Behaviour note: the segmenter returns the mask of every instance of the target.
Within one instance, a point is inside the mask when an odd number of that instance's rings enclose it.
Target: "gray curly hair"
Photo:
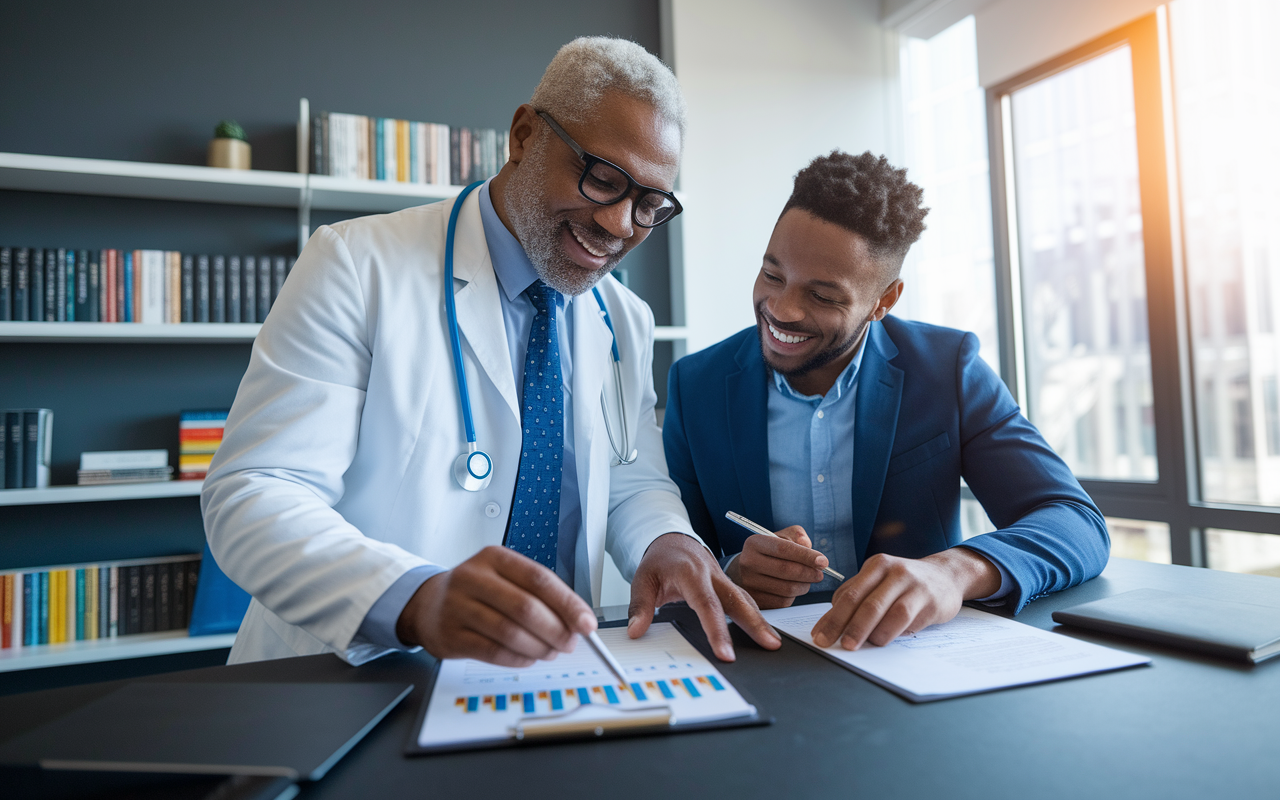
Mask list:
[[[589,122],[597,105],[607,92],[614,91],[648,102],[667,120],[677,125],[683,142],[686,128],[685,103],[676,77],[663,62],[636,43],[623,39],[607,37],[580,37],[561,47],[548,66],[530,101],[537,110],[545,111],[559,121],[582,124]]]

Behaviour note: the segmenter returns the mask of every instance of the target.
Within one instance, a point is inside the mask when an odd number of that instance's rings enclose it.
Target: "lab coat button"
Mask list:
[[[497,502],[489,502],[484,507],[484,512],[487,517],[492,518],[498,517],[501,511],[501,508]]]

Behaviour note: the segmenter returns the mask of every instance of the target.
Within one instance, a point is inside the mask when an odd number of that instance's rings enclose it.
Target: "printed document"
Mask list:
[[[426,748],[514,739],[518,726],[560,718],[567,722],[609,722],[658,710],[671,712],[673,726],[755,716],[756,711],[703,655],[696,650],[670,623],[654,623],[643,637],[632,641],[623,627],[599,629],[599,636],[625,670],[629,682],[622,684],[586,641],[578,639],[574,652],[518,670],[467,659],[442,660],[418,740],[418,746]]]
[[[866,644],[855,652],[836,646],[819,648],[809,634],[819,619],[831,608],[830,602],[762,611],[764,617],[781,633],[914,702],[923,702],[1125,668],[1150,663],[1150,659],[1057,634],[965,606],[954,620],[899,637],[883,647]]]

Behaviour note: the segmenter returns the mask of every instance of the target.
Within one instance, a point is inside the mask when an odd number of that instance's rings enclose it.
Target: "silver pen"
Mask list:
[[[609,667],[624,686],[629,685],[629,680],[621,666],[599,637],[596,631],[592,631],[585,638],[595,652]]]
[[[742,515],[732,511],[727,511],[725,515],[727,519],[754,533],[785,540],[784,537],[780,537],[775,533],[749,519]],[[821,568],[823,573],[843,583],[846,580],[844,576],[830,567]]]

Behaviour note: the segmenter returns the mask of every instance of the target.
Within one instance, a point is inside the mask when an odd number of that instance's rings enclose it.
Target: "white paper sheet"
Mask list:
[[[627,672],[630,682],[624,687],[585,641],[579,639],[574,652],[518,670],[463,659],[442,661],[418,740],[420,747],[437,747],[511,739],[517,722],[563,715],[568,719],[610,719],[629,711],[658,707],[670,707],[676,725],[752,716],[756,711],[719,672],[669,623],[655,623],[641,639],[631,641],[624,628],[601,628],[599,636]]]
[[[958,616],[948,623],[931,626],[915,634],[898,638],[882,648],[867,644],[855,652],[836,647],[819,648],[809,635],[815,623],[831,608],[830,602],[763,611],[763,616],[782,633],[840,663],[855,672],[917,703],[1112,670],[1150,663],[1150,659],[1064,636],[968,607],[962,608]]]

